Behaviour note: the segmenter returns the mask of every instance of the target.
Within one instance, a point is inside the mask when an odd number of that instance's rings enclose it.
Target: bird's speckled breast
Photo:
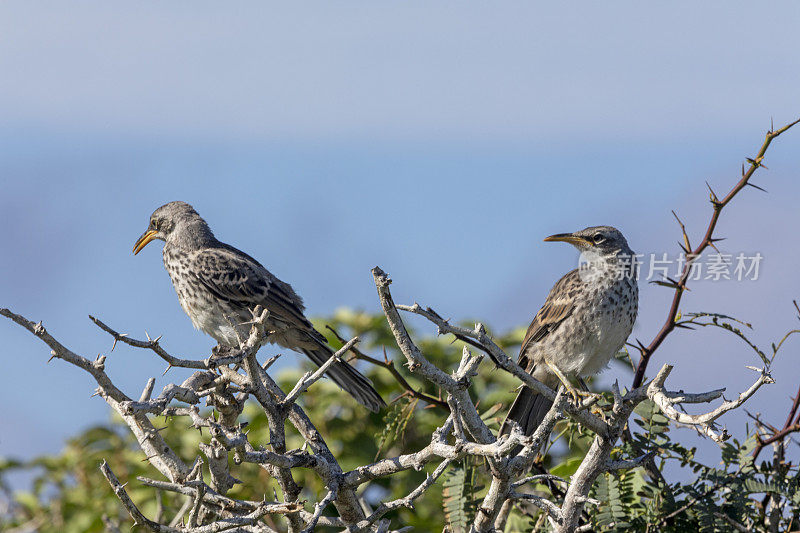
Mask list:
[[[232,309],[221,309],[216,299],[191,272],[190,264],[191,252],[166,244],[162,255],[164,265],[171,279],[179,300],[180,304],[193,323],[194,327],[206,333],[223,345],[232,346],[238,346],[238,336],[233,324],[240,322],[237,311]]]
[[[581,368],[576,369],[578,375],[591,375],[595,374],[605,367],[611,359],[624,345],[631,332],[636,319],[638,308],[638,287],[635,279],[626,277],[609,283],[599,283],[598,286],[589,285],[588,290],[593,293],[587,300],[596,302],[595,312],[588,314],[588,326],[591,333],[590,337],[594,341],[585,355],[585,359]],[[595,351],[593,356],[590,351]]]
[[[594,375],[606,367],[611,359],[623,346],[631,332],[636,319],[638,308],[638,288],[636,279],[629,276],[621,276],[618,268],[609,268],[596,278],[585,284],[581,295],[577,297],[578,304],[573,312],[559,327],[557,331],[538,348],[567,375],[587,376]]]

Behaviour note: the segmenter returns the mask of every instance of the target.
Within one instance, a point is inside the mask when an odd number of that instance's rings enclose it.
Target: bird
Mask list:
[[[181,305],[195,327],[214,338],[219,344],[217,352],[239,348],[241,338],[246,338],[256,306],[270,311],[264,329],[273,332],[266,341],[304,354],[321,367],[334,352],[322,334],[316,330],[304,314],[305,308],[301,298],[288,283],[281,281],[256,260],[247,254],[218,240],[207,223],[189,203],[174,201],[161,206],[152,213],[147,229],[136,242],[132,254],[137,255],[150,241],[161,240],[165,242],[162,253],[164,266],[171,279]],[[370,381],[347,362],[338,360],[327,371],[327,375],[358,402],[375,413],[386,404]]]
[[[543,239],[548,242],[568,242],[580,250],[582,260],[578,269],[572,270],[557,281],[549,293],[544,304],[533,319],[523,339],[517,363],[537,380],[555,390],[561,382],[576,400],[580,394],[569,383],[569,377],[577,378],[585,386],[581,378],[595,375],[607,366],[612,357],[623,347],[632,330],[638,312],[638,269],[635,256],[622,233],[612,226],[594,226],[572,233],[556,234]],[[552,401],[523,385],[501,426],[500,435],[510,434],[513,422],[519,425],[526,436],[533,435],[552,405]]]

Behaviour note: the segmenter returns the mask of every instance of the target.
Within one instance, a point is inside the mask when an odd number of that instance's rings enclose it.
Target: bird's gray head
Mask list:
[[[632,255],[632,252],[625,238],[620,231],[613,227],[609,226],[595,226],[571,233],[556,234],[548,237],[543,240],[548,241],[558,241],[567,242],[575,246],[580,252],[584,253],[588,252],[597,254],[601,256],[607,256],[621,254]]]
[[[151,216],[147,230],[142,234],[135,244],[133,250],[134,255],[140,251],[150,242],[156,239],[183,246],[190,245],[194,243],[201,244],[205,241],[215,238],[207,224],[194,209],[190,204],[180,201],[175,201],[166,204],[155,210]]]

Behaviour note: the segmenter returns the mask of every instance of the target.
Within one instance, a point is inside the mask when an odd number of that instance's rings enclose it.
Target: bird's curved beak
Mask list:
[[[593,244],[591,242],[581,237],[575,235],[571,233],[562,233],[549,236],[544,239],[545,242],[566,242],[575,245],[583,245],[585,246]]]
[[[133,254],[135,255],[139,253],[147,244],[156,238],[157,234],[156,230],[149,229],[142,234],[136,242],[133,248]]]

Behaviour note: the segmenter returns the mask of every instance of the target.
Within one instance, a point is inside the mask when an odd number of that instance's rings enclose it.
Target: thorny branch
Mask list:
[[[782,449],[784,440],[794,433],[800,432],[800,385],[792,400],[791,406],[788,412],[786,420],[781,428],[772,428],[772,433],[767,438],[758,433],[758,442],[752,454],[755,461],[758,457],[765,447],[771,445],[779,445]],[[792,330],[778,343],[773,348],[774,352],[777,352],[789,335],[800,331]],[[796,318],[800,319],[800,307],[795,299],[793,302],[797,314]],[[757,420],[759,424],[759,429],[763,428],[764,424]]]
[[[683,294],[687,289],[687,283],[692,272],[692,265],[708,247],[715,248],[714,243],[722,239],[713,235],[723,209],[728,205],[739,192],[748,186],[759,188],[750,181],[757,169],[763,166],[764,157],[772,141],[800,122],[799,119],[776,130],[772,127],[766,134],[765,139],[758,152],[754,158],[747,158],[749,167],[742,166],[741,177],[728,193],[721,200],[709,185],[709,198],[712,205],[712,213],[703,237],[696,247],[692,249],[685,226],[675,214],[681,229],[683,243],[681,247],[686,256],[681,273],[677,280],[665,284],[674,290],[673,298],[664,323],[649,345],[645,346],[640,343],[632,346],[640,352],[640,360],[636,368],[632,388],[640,387],[645,379],[645,373],[649,362],[653,354],[660,346],[666,338],[677,326],[676,319],[678,315]]]
[[[648,387],[648,395],[656,404],[664,415],[679,424],[693,426],[716,442],[722,442],[730,436],[724,429],[721,433],[716,432],[713,427],[714,421],[727,412],[739,407],[748,399],[764,384],[771,384],[775,381],[769,374],[766,368],[758,369],[754,367],[747,367],[759,372],[759,377],[753,385],[732,401],[726,401],[712,411],[701,415],[690,415],[677,411],[674,406],[679,403],[705,403],[722,396],[724,389],[699,394],[677,393],[669,393],[664,388],[664,382],[673,369],[672,365],[664,365],[656,377]]]

